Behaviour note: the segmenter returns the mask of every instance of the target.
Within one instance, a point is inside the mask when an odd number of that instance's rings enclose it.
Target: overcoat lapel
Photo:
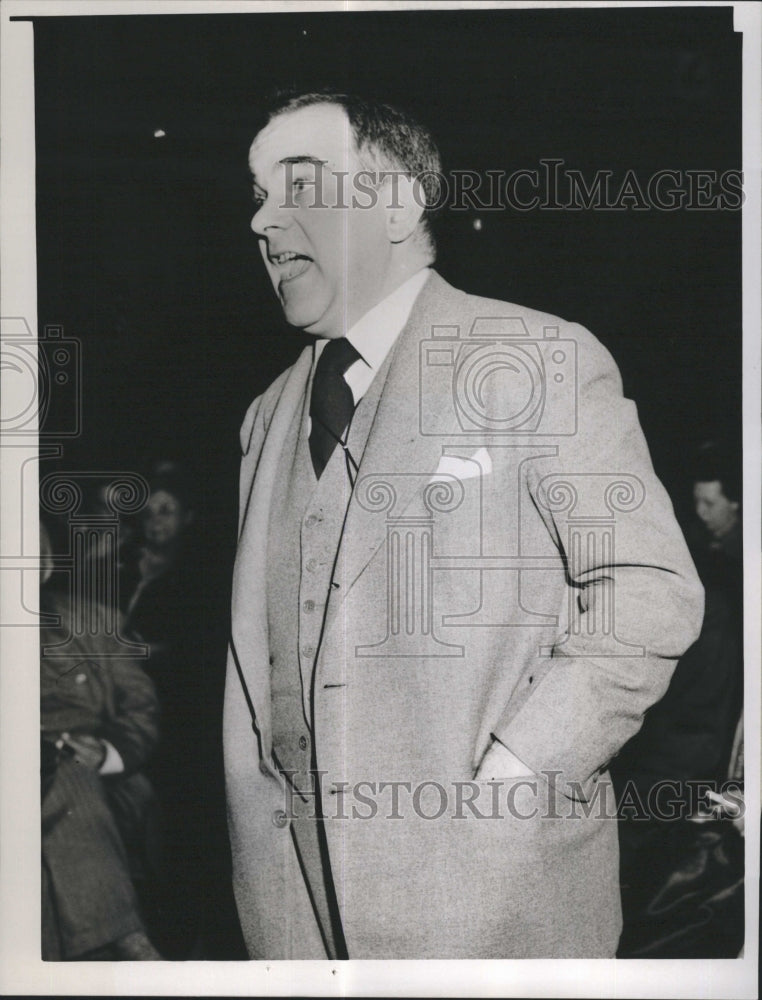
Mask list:
[[[359,466],[355,489],[349,505],[342,543],[345,558],[346,586],[329,605],[325,630],[330,629],[350,590],[385,540],[388,518],[399,518],[421,495],[422,488],[437,469],[442,453],[442,436],[423,436],[420,431],[420,365],[421,343],[431,337],[431,327],[436,324],[457,325],[463,311],[464,296],[433,272],[416,300],[407,323],[397,341],[386,382]],[[452,397],[442,395],[438,398],[425,400],[426,406],[438,408],[439,426],[445,427],[454,421]],[[390,499],[392,505],[376,504],[384,498]]]
[[[243,513],[232,587],[232,653],[253,708],[265,758],[269,755],[271,744],[271,718],[269,652],[267,613],[267,558],[269,517],[275,483],[284,472],[281,462],[284,444],[296,412],[301,409],[310,376],[313,352],[310,347],[303,351],[286,380],[259,451],[253,445],[245,459],[249,479],[242,482]]]

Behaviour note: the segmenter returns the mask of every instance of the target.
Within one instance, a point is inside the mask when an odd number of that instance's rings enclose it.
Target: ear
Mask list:
[[[382,182],[382,202],[385,206],[387,235],[391,243],[398,244],[408,239],[417,229],[425,208],[420,185],[416,184],[414,179],[398,171],[390,171]]]

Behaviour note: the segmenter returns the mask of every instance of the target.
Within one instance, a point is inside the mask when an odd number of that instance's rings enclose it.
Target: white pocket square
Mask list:
[[[456,456],[443,455],[440,460],[437,469],[432,478],[433,480],[451,477],[461,480],[488,475],[492,470],[491,458],[487,450],[483,446],[468,459]]]

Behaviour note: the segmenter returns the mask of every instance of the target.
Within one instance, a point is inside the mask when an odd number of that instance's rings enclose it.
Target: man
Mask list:
[[[696,514],[711,538],[709,548],[722,549],[734,560],[740,560],[741,548],[741,517],[740,513],[741,491],[740,479],[730,459],[719,453],[718,446],[708,441],[700,450],[694,475],[693,495]]]
[[[700,635],[678,663],[665,697],[649,712],[642,728],[621,752],[612,771],[623,801],[633,802],[633,790],[644,807],[620,826],[625,925],[620,944],[621,957],[736,957],[743,943],[743,845],[730,820],[744,828],[739,786],[742,781],[743,621],[742,538],[740,478],[728,454],[710,442],[700,448],[690,472],[696,521],[685,531],[705,592],[705,613]],[[664,784],[661,796],[654,791]]]
[[[728,778],[737,777],[734,768],[743,700],[743,540],[741,503],[742,495],[740,468],[731,448],[709,440],[699,448],[692,470],[694,508],[698,522],[686,530],[686,537],[706,594],[705,614],[700,636],[679,664],[664,707],[678,725],[690,733],[690,747],[684,747],[684,756],[691,752],[694,774],[719,784]],[[685,695],[682,706],[672,697],[672,687]]]
[[[691,471],[693,497],[696,520],[685,530],[689,547],[705,590],[705,611],[700,636],[680,660],[664,698],[650,711],[643,727],[619,755],[615,771],[622,784],[628,779],[637,782],[640,798],[645,802],[650,788],[661,780],[680,781],[688,812],[697,812],[697,804],[691,801],[687,782],[705,781],[717,791],[727,778],[734,738],[741,709],[743,689],[743,620],[742,527],[740,513],[740,477],[734,472],[731,461],[712,444],[700,448]]]
[[[472,958],[612,956],[619,932],[616,825],[595,815],[612,800],[605,765],[640,724],[646,708],[664,693],[675,661],[699,632],[702,592],[664,490],[654,476],[632,403],[623,399],[618,372],[604,348],[584,329],[516,305],[472,297],[452,288],[430,268],[435,256],[428,216],[440,167],[435,143],[423,128],[396,109],[323,92],[291,98],[276,106],[249,151],[257,209],[251,223],[287,321],[317,340],[249,409],[242,428],[241,513],[225,712],[226,775],[236,898],[247,948],[254,958]]]
[[[40,701],[42,777],[41,827],[42,893],[42,955],[44,960],[158,960],[162,957],[147,937],[131,874],[126,841],[143,842],[154,793],[142,770],[157,744],[159,707],[154,686],[138,661],[124,657],[107,626],[107,609],[93,603],[77,610],[69,596],[48,584],[52,571],[52,549],[44,524],[40,529],[43,566],[41,609],[60,623],[41,627]],[[73,627],[76,611],[98,626],[94,635],[77,635]],[[66,656],[55,649],[68,638]]]

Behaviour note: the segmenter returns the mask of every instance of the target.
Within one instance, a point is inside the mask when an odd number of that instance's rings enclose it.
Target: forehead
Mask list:
[[[249,152],[249,165],[255,177],[264,177],[286,159],[312,158],[326,162],[329,167],[339,170],[353,162],[357,156],[351,126],[343,108],[329,104],[316,104],[278,115],[255,137]]]
[[[160,488],[153,492],[149,499],[148,506],[154,507],[165,506],[176,506],[180,504],[179,499],[167,490]]]
[[[722,485],[719,481],[707,481],[703,482],[697,482],[694,486],[694,496],[698,499],[709,501],[714,501],[722,499],[726,499],[723,492]]]

